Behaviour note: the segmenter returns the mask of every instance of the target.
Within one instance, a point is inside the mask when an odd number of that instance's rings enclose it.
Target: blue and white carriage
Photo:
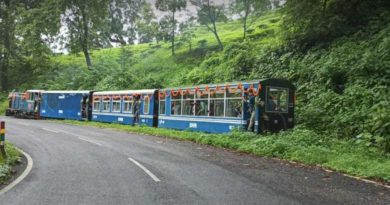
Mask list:
[[[84,120],[88,119],[89,102],[91,91],[43,91],[41,94],[40,113],[41,117],[48,118],[64,119],[77,120]]]
[[[157,105],[158,95],[158,91],[153,89],[149,90],[138,90],[116,91],[95,92],[93,95],[92,116],[92,121],[116,123],[132,125],[137,124],[151,126],[157,126],[158,109]]]
[[[268,130],[271,131],[276,131],[293,127],[293,116],[294,108],[293,104],[294,88],[289,82],[282,80],[268,79],[257,81],[227,84],[207,85],[161,90],[159,96],[159,114],[158,127],[219,133],[224,132],[228,132],[234,129],[247,129],[252,113],[249,107],[250,101],[254,102],[255,98],[263,106],[254,105],[255,124],[251,129],[257,132]],[[273,98],[271,101],[271,94]]]

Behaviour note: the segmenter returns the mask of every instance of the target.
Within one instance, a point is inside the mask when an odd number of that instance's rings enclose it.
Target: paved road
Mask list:
[[[30,154],[34,161],[34,166],[28,177],[10,191],[0,197],[0,205],[89,204],[93,205],[104,204],[138,204],[142,205],[157,204],[213,204],[217,205],[260,204],[268,205],[311,204],[390,204],[390,190],[382,187],[348,178],[336,173],[329,173],[318,169],[308,168],[271,159],[266,159],[200,145],[193,143],[142,135],[125,133],[112,130],[61,124],[44,121],[24,120],[5,117],[7,124],[7,139]]]

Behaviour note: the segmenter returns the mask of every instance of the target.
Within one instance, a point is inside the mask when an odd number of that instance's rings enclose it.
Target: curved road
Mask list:
[[[158,204],[210,204],[221,205],[230,204],[239,205],[262,204],[266,205],[313,204],[390,204],[390,189],[346,177],[336,173],[331,173],[318,169],[304,167],[276,160],[266,159],[182,141],[143,135],[125,133],[112,130],[61,124],[44,121],[39,121],[5,118],[7,125],[7,139],[30,154],[34,161],[34,166],[30,174],[19,184],[8,192],[0,196],[0,205],[89,204],[93,205],[104,204],[137,204],[141,205]]]

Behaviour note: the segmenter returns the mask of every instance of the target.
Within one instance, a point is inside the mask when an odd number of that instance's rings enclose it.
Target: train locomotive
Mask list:
[[[12,115],[17,117],[39,119],[40,117],[39,113],[40,107],[41,92],[43,92],[43,90],[28,90],[24,93],[16,92],[11,92],[8,97],[9,105],[9,107],[6,111],[6,115],[8,116]]]
[[[188,87],[140,90],[108,91],[97,92],[91,91],[53,91],[29,90],[24,93],[12,92],[9,96],[9,107],[6,114],[18,117],[27,117],[37,119],[51,118],[60,119],[83,120],[131,125],[138,125],[183,130],[200,131],[212,133],[225,133],[237,129],[253,131],[257,133],[266,132],[275,132],[293,128],[294,121],[295,88],[289,81],[280,79],[264,79],[255,81],[224,84],[203,85]]]

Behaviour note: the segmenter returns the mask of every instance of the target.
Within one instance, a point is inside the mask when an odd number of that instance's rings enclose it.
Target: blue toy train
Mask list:
[[[253,131],[257,133],[264,132],[273,132],[293,128],[294,121],[295,88],[289,81],[278,79],[264,79],[258,81],[188,87],[161,89],[112,91],[95,92],[91,91],[55,91],[29,90],[25,93],[13,92],[9,94],[9,107],[6,114],[18,117],[39,119],[46,118],[80,120],[84,120],[132,125],[142,125],[154,127],[221,133],[229,132],[234,129],[243,129]]]

